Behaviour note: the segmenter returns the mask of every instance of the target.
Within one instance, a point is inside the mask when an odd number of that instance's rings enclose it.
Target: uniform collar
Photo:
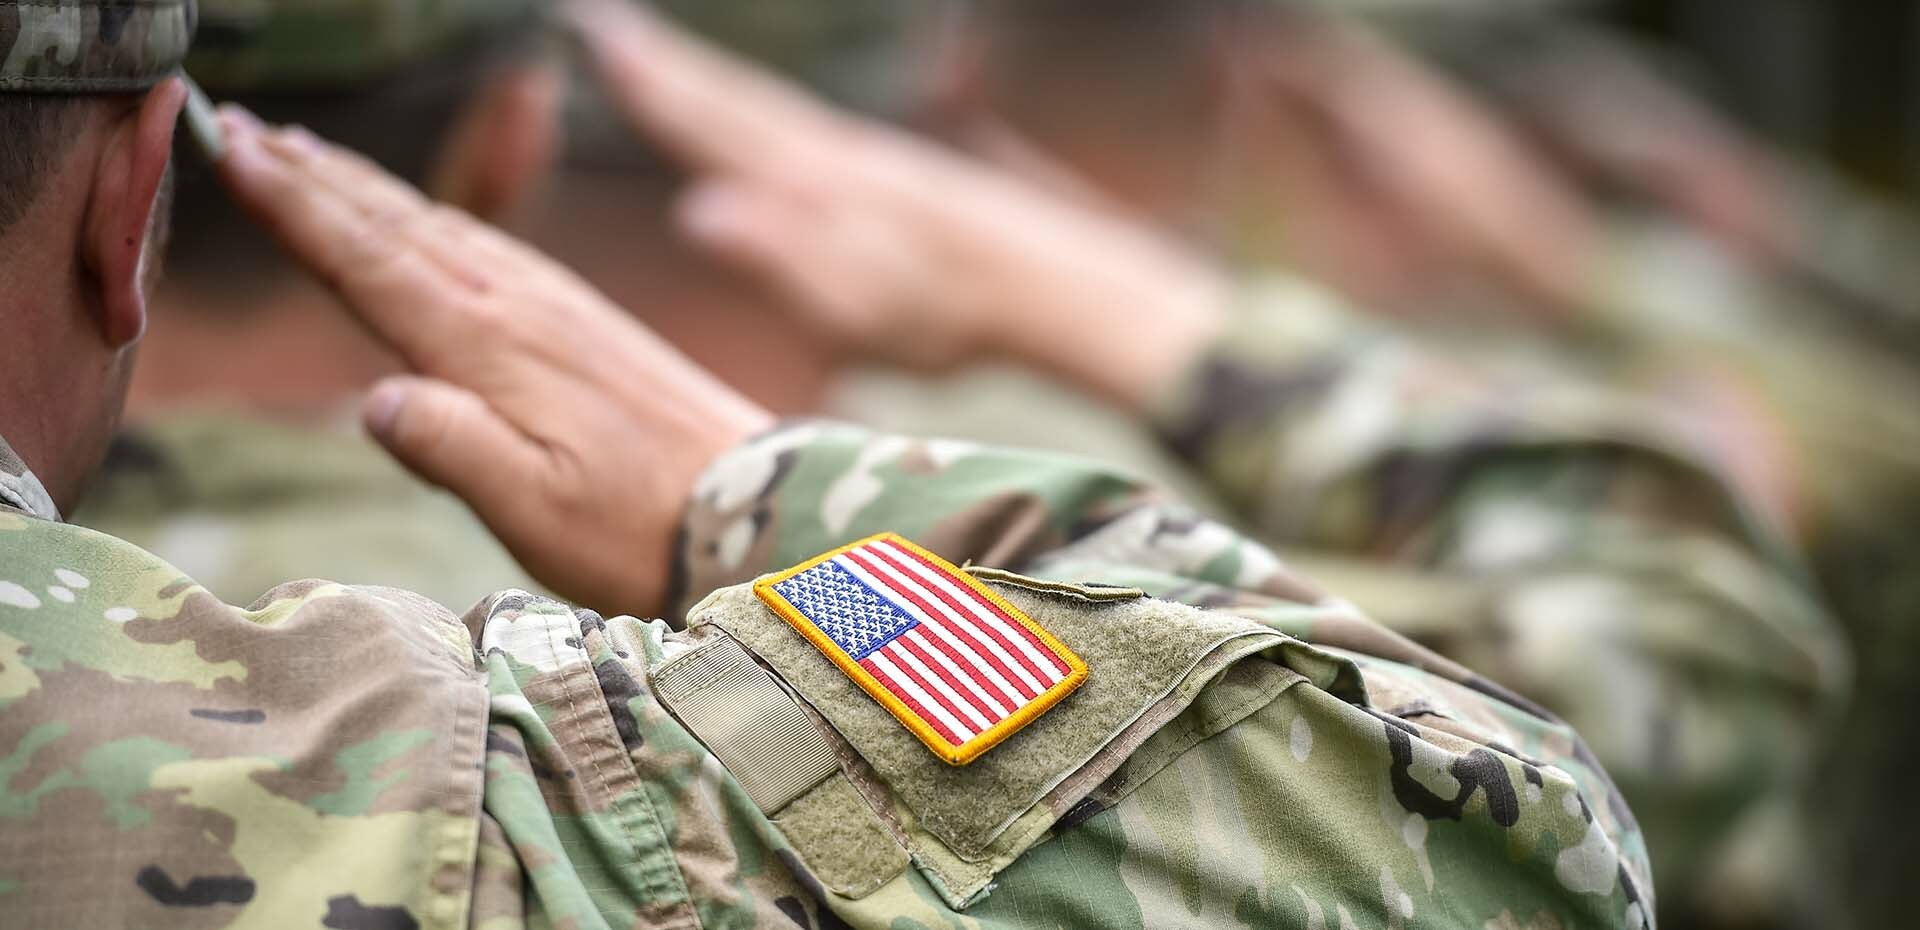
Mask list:
[[[0,437],[0,505],[8,506],[49,521],[58,522],[62,519],[59,511],[44,486],[6,442],[4,437]]]

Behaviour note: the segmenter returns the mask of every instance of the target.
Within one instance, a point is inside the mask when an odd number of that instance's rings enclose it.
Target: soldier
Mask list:
[[[384,382],[367,403],[366,423],[408,466],[462,495],[544,581],[593,603],[672,608],[686,623],[605,617],[513,591],[486,598],[463,618],[406,591],[298,581],[234,608],[134,545],[58,522],[102,452],[145,320],[174,120],[187,93],[171,73],[191,34],[192,4],[121,6],[77,0],[11,9],[0,76],[5,202],[0,485],[0,913],[25,925],[462,926],[1173,926],[1177,925],[1646,926],[1653,900],[1633,820],[1570,730],[1492,684],[1389,634],[1298,580],[1258,546],[1143,497],[1134,484],[1075,462],[771,420],[539,254],[305,132],[224,115],[221,172],[237,198],[417,373]],[[1124,579],[1187,591],[1233,609],[1204,611],[1146,597]],[[1056,580],[949,564],[884,530],[910,531],[947,559],[1020,566]]]
[[[1366,321],[1351,304],[1281,275],[1236,281],[1104,215],[1078,210],[904,135],[832,112],[656,22],[605,4],[587,16],[589,43],[636,125],[683,161],[697,178],[679,216],[693,239],[791,299],[800,315],[853,350],[925,369],[982,357],[1014,359],[1134,412],[1221,491],[1245,521],[1396,629],[1507,682],[1577,722],[1647,818],[1658,865],[1686,889],[1703,873],[1747,810],[1792,796],[1847,683],[1847,651],[1781,538],[1792,485],[1762,467],[1781,458],[1761,419],[1711,389],[1641,397],[1610,389],[1544,352],[1455,351]]]
[[[1524,17],[1494,18],[1483,32],[1461,34],[1415,29],[1413,20],[1393,32],[1482,91],[1607,207],[1608,269],[1593,299],[1614,364],[1625,376],[1644,379],[1711,366],[1734,372],[1790,437],[1804,487],[1797,526],[1819,583],[1862,658],[1854,702],[1821,764],[1792,842],[1754,841],[1738,851],[1745,883],[1759,893],[1722,891],[1715,902],[1720,910],[1777,922],[1783,909],[1773,903],[1783,889],[1798,892],[1808,926],[1884,926],[1905,919],[1899,864],[1911,860],[1920,806],[1891,799],[1905,797],[1897,784],[1917,757],[1895,721],[1916,700],[1912,619],[1920,590],[1884,566],[1905,564],[1920,545],[1911,516],[1920,504],[1920,416],[1908,400],[1920,387],[1912,353],[1919,317],[1912,300],[1912,221],[1847,189],[1831,171],[1771,151],[1698,102],[1651,54],[1614,36]]]

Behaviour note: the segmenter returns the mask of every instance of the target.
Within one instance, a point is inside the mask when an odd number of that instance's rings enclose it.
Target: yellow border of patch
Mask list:
[[[779,573],[762,577],[753,584],[754,594],[895,717],[941,759],[958,767],[969,763],[1033,721],[1083,684],[1090,672],[1084,661],[1043,627],[976,578],[946,560],[895,533],[885,532],[842,546]],[[952,746],[900,699],[889,691],[789,601],[774,590],[773,586],[853,549],[879,541],[901,546],[924,558],[1001,609],[1065,661],[1069,668],[1067,676],[1009,716],[960,746]]]

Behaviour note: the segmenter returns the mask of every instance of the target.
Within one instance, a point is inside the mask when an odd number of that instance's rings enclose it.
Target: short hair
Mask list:
[[[31,93],[0,93],[0,234],[4,234],[23,218],[39,195],[48,175],[77,138],[83,122],[81,116],[84,107],[95,102],[95,98],[78,95]]]
[[[456,123],[490,78],[525,51],[525,39],[517,35],[485,37],[367,82],[341,88],[228,94],[222,98],[244,106],[267,122],[302,125],[318,135],[363,154],[387,170],[417,186],[425,182]],[[242,296],[292,270],[269,237],[261,236],[223,190],[212,168],[190,148],[191,140],[183,133],[176,135],[174,160],[179,170],[171,248],[168,257],[169,276],[189,281],[195,290],[217,296]]]

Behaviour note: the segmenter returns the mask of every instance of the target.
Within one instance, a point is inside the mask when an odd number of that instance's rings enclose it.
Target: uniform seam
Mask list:
[[[667,905],[665,898],[677,890],[680,903],[691,906],[691,897],[683,882],[676,881],[677,863],[674,862],[670,844],[665,847],[665,867],[650,867],[642,853],[626,813],[619,810],[623,806],[611,790],[597,752],[589,752],[589,761],[598,790],[615,813],[635,871],[647,893],[655,898],[650,904]],[[561,691],[568,704],[568,719],[573,722],[576,734],[582,735],[578,702],[567,671],[558,676]],[[665,842],[665,832],[652,810],[651,800],[645,796],[645,784],[635,771],[635,790],[640,794],[641,814],[649,820],[655,833]],[[563,667],[555,637],[555,625],[550,623],[546,625],[546,643],[555,666]],[[583,649],[587,664],[587,674],[592,675],[592,657]],[[606,713],[605,696],[600,695],[598,713]],[[699,926],[698,917],[694,915],[692,926]]]
[[[567,702],[569,723],[579,732],[579,710],[573,687],[569,682],[571,672],[563,670],[557,677],[561,692]],[[589,753],[589,761],[597,788],[611,805],[613,798],[599,761],[598,753]],[[629,853],[637,866],[640,860],[638,845],[630,826],[623,818],[616,818],[620,823],[622,836],[628,844]],[[549,655],[556,668],[565,669],[554,638],[554,624],[545,622]]]
[[[456,724],[448,743],[465,738],[467,745],[451,745],[448,755],[457,757],[456,765],[449,766],[447,775],[448,813],[473,826],[471,832],[463,832],[457,844],[449,837],[437,852],[438,867],[457,866],[465,862],[468,879],[464,895],[458,891],[439,892],[429,876],[429,890],[434,902],[449,902],[454,913],[444,924],[450,927],[464,925],[470,917],[473,899],[472,875],[478,867],[479,819],[484,805],[485,765],[484,743],[488,725],[487,707],[490,702],[476,668],[470,664],[463,672],[453,675],[461,684],[474,687],[482,700],[463,699],[455,706]],[[466,773],[471,770],[478,773],[478,783],[463,791],[457,783],[475,777]],[[474,765],[468,766],[468,755],[477,741],[481,750],[473,759]]]

